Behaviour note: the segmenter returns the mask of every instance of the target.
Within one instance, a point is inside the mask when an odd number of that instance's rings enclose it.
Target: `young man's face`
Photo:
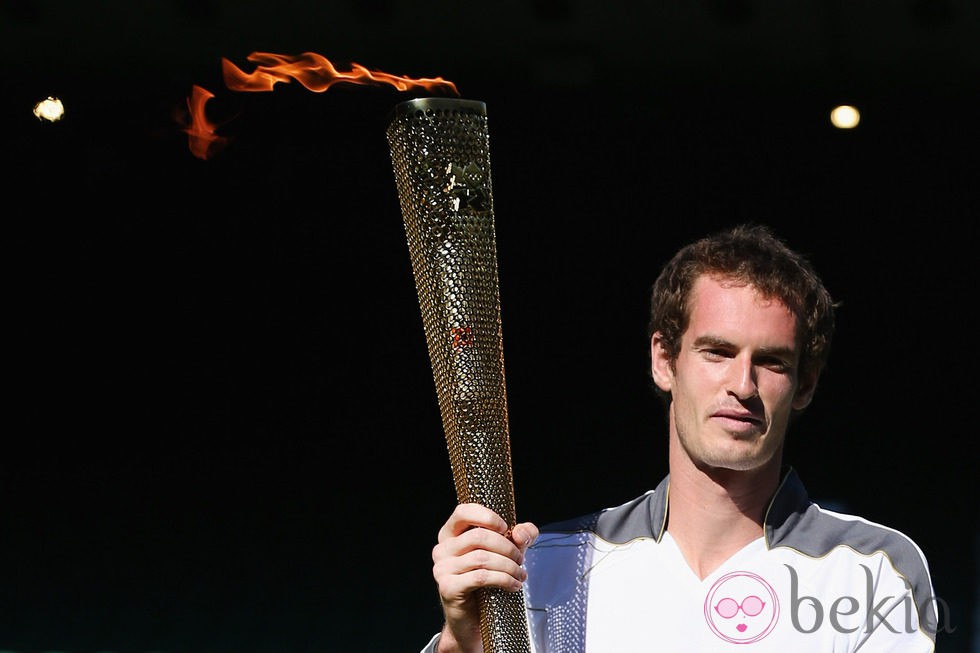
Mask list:
[[[792,409],[803,409],[812,397],[816,379],[802,382],[798,377],[799,347],[796,336],[796,320],[787,307],[777,300],[765,300],[753,287],[704,276],[697,280],[693,288],[689,326],[683,336],[675,365],[671,368],[657,333],[651,339],[653,378],[660,388],[671,393],[671,438],[675,438],[688,458],[698,467],[749,471],[770,463],[777,465]]]

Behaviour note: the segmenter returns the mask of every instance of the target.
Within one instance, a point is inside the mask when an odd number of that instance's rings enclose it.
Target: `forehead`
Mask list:
[[[788,307],[778,299],[764,297],[756,287],[750,284],[705,275],[698,278],[692,288],[688,332],[698,338],[708,334],[733,342],[750,339],[757,344],[767,346],[794,347],[797,334],[797,320]]]

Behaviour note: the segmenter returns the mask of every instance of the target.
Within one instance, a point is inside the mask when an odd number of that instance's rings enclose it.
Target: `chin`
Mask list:
[[[706,456],[703,461],[707,467],[719,470],[729,470],[739,472],[744,472],[756,470],[766,467],[773,459],[773,455],[769,452],[761,452],[757,451],[749,452],[723,452],[713,456]]]

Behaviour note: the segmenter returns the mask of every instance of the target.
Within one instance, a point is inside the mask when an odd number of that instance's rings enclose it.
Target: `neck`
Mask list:
[[[670,471],[668,531],[676,542],[692,570],[702,580],[743,547],[763,534],[765,513],[779,483],[780,463],[778,455],[759,468],[745,471],[698,466],[688,456],[672,434],[670,441]]]

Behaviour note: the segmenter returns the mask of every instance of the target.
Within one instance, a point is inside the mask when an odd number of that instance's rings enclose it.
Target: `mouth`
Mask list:
[[[740,411],[721,410],[712,415],[712,419],[720,424],[724,430],[737,435],[747,435],[757,433],[763,431],[763,421],[751,413]]]

